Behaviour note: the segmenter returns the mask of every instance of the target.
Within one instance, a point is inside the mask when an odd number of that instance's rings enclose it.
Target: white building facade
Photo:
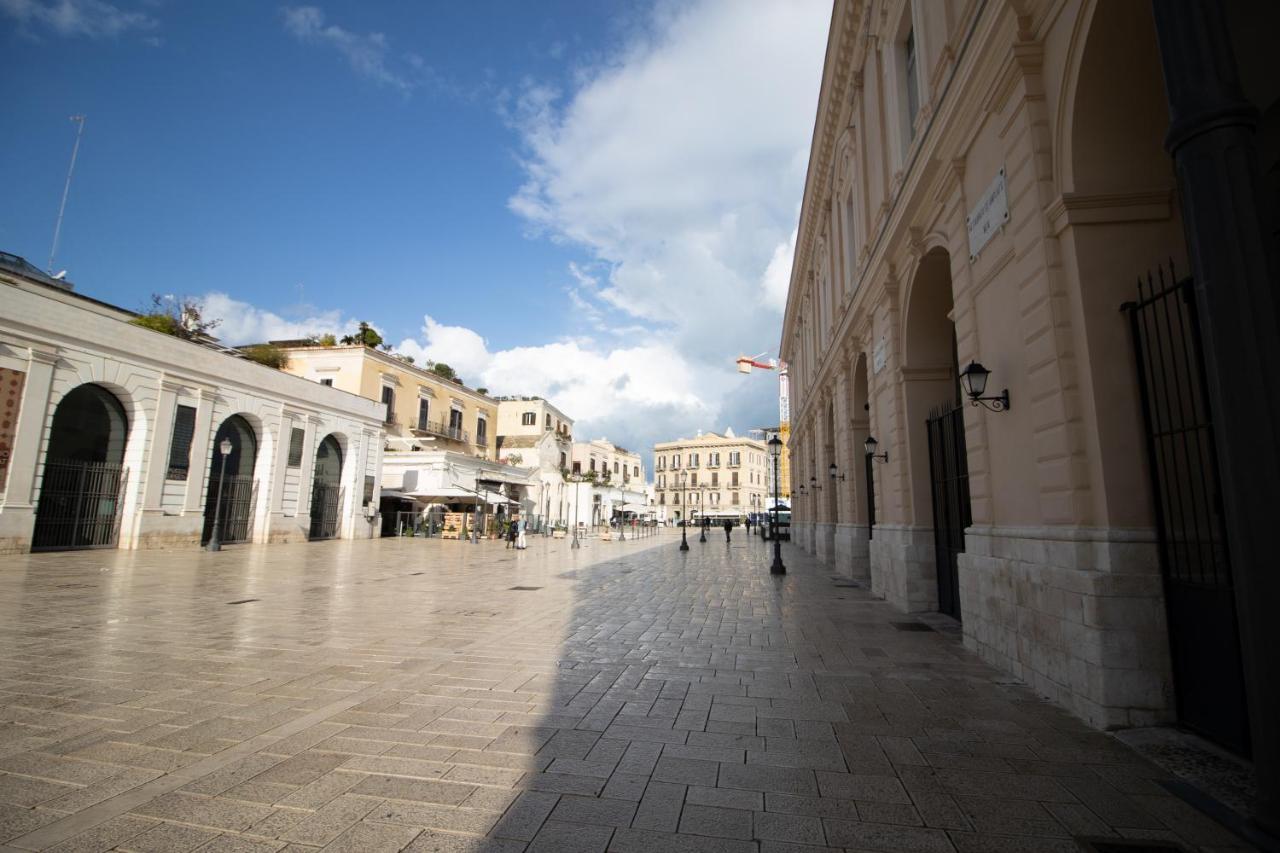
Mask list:
[[[209,539],[218,515],[222,542],[282,542],[375,535],[383,412],[381,404],[296,378],[219,349],[130,324],[133,313],[84,297],[11,255],[0,256],[0,376],[5,411],[0,421],[0,552],[113,547],[126,548],[193,547]]]

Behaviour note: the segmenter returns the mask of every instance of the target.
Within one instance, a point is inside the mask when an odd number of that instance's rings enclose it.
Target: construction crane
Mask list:
[[[778,368],[779,364],[777,359],[760,360],[766,353],[763,352],[751,357],[739,356],[736,360],[737,368],[740,373],[749,374],[753,368],[766,369],[773,370]]]
[[[790,499],[790,463],[788,449],[790,431],[789,390],[788,370],[786,363],[774,358],[765,359],[766,352],[762,352],[750,357],[741,355],[735,360],[739,373],[750,374],[754,368],[777,371],[779,383],[779,424],[776,431],[783,445],[779,482],[781,496]],[[766,428],[766,432],[774,430]]]

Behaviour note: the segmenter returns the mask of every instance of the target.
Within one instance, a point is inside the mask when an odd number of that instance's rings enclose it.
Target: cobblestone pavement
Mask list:
[[[718,532],[682,555],[672,534],[626,543],[593,541],[576,553],[563,542],[534,539],[528,551],[415,539],[257,547],[204,552],[89,552],[0,558],[0,849],[72,851],[713,851],[1077,851],[1072,835],[1168,839],[1202,850],[1238,849],[1234,837],[1155,784],[1163,774],[1107,735],[1094,732],[965,653],[954,631],[933,631],[788,548],[786,578],[769,576],[767,547],[738,533],[728,547]]]

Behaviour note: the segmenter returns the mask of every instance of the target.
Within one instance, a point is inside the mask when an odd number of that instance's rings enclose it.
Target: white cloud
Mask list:
[[[220,321],[211,332],[227,345],[238,345],[275,340],[302,338],[312,334],[332,333],[339,336],[351,332],[358,322],[350,318],[343,318],[339,310],[305,312],[309,315],[290,319],[215,291],[198,298],[204,319]]]
[[[335,50],[344,57],[355,72],[376,82],[407,92],[418,84],[415,80],[391,67],[387,39],[383,33],[376,32],[360,34],[326,22],[324,12],[315,6],[285,7],[283,11],[285,29],[298,40],[307,43],[325,45]],[[404,59],[414,69],[420,71],[427,67],[420,56],[410,53]]]
[[[652,348],[677,356],[682,369],[698,376],[699,407],[683,409],[713,419],[723,413],[763,423],[778,416],[769,401],[777,387],[768,375],[737,376],[732,361],[738,354],[777,348],[830,13],[830,3],[758,0],[746,15],[737,0],[704,0],[683,6],[663,3],[617,58],[581,75],[577,89],[568,94],[531,80],[503,113],[523,137],[525,182],[508,205],[540,234],[584,248],[592,264],[571,266],[570,300],[589,303],[582,316],[597,329],[611,327],[603,312],[626,315],[647,326]],[[683,427],[724,428],[705,421]],[[761,382],[770,386],[769,394],[756,393]],[[679,382],[670,372],[661,381]]]
[[[157,19],[141,12],[124,10],[102,0],[53,0],[47,3],[40,0],[0,0],[0,13],[19,22],[19,26],[37,25],[62,37],[112,38],[133,30],[146,31],[158,27]]]
[[[793,262],[798,236],[798,225],[791,233],[789,240],[781,242],[777,245],[762,278],[761,284],[764,303],[778,313],[784,313],[788,293]]]

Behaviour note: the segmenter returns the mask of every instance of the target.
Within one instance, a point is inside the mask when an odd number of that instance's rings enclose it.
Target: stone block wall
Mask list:
[[[873,528],[869,551],[871,588],[873,593],[881,596],[904,612],[925,612],[937,610],[938,602],[933,533],[932,529],[900,525],[878,525]]]
[[[974,528],[968,530],[959,569],[964,644],[990,663],[1025,681],[1042,695],[1066,707],[1093,725],[1108,728],[1149,725],[1172,720],[1174,705],[1162,584],[1153,531],[1040,528]]]
[[[868,530],[867,525],[837,524],[834,537],[834,562],[838,573],[857,579],[870,579],[870,562]]]

